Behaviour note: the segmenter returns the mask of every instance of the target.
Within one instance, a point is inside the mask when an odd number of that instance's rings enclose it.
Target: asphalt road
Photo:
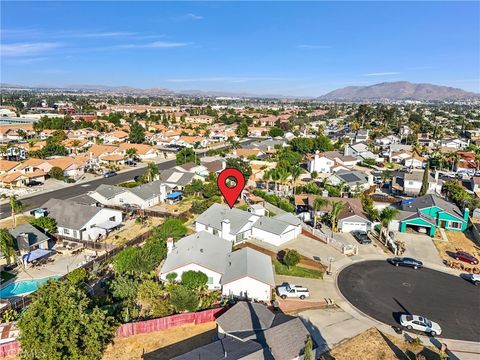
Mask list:
[[[355,307],[366,314],[384,323],[391,325],[399,325],[397,320],[401,314],[408,313],[422,315],[439,324],[442,329],[441,337],[445,338],[480,342],[480,288],[461,278],[426,268],[416,270],[404,267],[395,267],[384,261],[368,261],[354,264],[342,270],[338,276],[338,287],[345,298]]]
[[[25,205],[25,210],[29,210],[37,208],[44,204],[47,201],[52,198],[61,199],[68,199],[80,195],[85,194],[90,191],[94,190],[101,184],[106,184],[111,185],[121,183],[126,181],[133,180],[135,176],[143,174],[146,170],[145,166],[140,168],[137,168],[127,172],[122,172],[115,176],[108,178],[100,178],[89,182],[81,183],[75,185],[44,193],[42,193],[21,199],[21,203]],[[2,219],[12,215],[8,204],[2,204],[0,211],[0,219]],[[174,167],[176,163],[175,159],[159,163],[158,166],[160,170],[168,169]]]

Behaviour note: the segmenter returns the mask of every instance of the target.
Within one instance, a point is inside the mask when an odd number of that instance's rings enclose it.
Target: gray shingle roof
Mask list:
[[[122,186],[107,185],[103,184],[99,185],[95,191],[104,197],[110,199],[117,195],[127,192],[129,192],[137,196],[143,200],[148,200],[157,196],[160,195],[160,188],[163,182],[159,180],[151,182],[136,187],[130,188],[120,187]],[[170,189],[167,185],[167,190]]]
[[[221,280],[222,285],[245,277],[249,277],[270,285],[275,286],[271,259],[269,256],[247,247],[238,250],[233,252],[228,255],[226,261],[225,272]]]
[[[285,213],[274,216],[273,218],[281,221],[286,222],[291,225],[296,226],[300,225],[302,224],[301,220],[291,213]]]
[[[436,195],[428,194],[411,200],[414,200],[409,203],[405,203],[401,205],[401,210],[411,212],[415,212],[420,209],[436,206],[449,213],[463,220],[463,214],[461,210],[454,204],[443,199]]]
[[[264,231],[272,233],[278,235],[282,234],[288,227],[290,224],[286,222],[278,220],[274,218],[263,216],[255,222],[252,226],[253,227],[260,229]]]
[[[169,184],[173,184],[179,186],[185,186],[189,184],[191,182],[195,175],[195,173],[185,172],[178,171],[173,169],[170,169],[166,170],[160,171],[159,175],[160,179],[161,180]]]
[[[215,203],[199,216],[196,221],[201,224],[203,224],[218,230],[221,230],[221,222],[228,219],[230,223],[231,234],[235,234],[239,232],[241,228],[247,224],[251,218],[253,219],[257,219],[257,217],[250,213],[239,209],[234,208],[230,209],[227,205]]]
[[[222,359],[237,360],[241,359],[256,360],[273,359],[273,357],[265,357],[262,345],[254,341],[248,341],[244,342],[231,337],[227,337],[211,343],[202,347],[197,348],[189,352],[171,359],[172,360],[224,360]]]
[[[72,202],[73,201],[54,199],[50,199],[40,207],[48,210],[48,216],[56,220],[58,226],[72,229],[79,230],[95,215],[103,209],[99,207],[85,205]]]
[[[30,224],[26,223],[18,226],[14,228],[8,230],[13,237],[17,239],[18,250],[28,251],[31,245],[32,246],[49,240],[49,237],[43,233],[35,227]],[[28,239],[28,242],[20,235],[25,233]]]
[[[253,303],[242,301],[236,303],[233,307],[217,318],[216,322],[225,332],[230,333],[248,331],[266,330],[271,326],[276,315],[268,309],[265,305],[258,303]]]
[[[194,263],[221,274],[225,273],[225,263],[227,256],[231,251],[231,242],[218,237],[204,231],[182,238],[176,242],[173,251],[167,257],[161,269],[161,273],[166,273],[186,265]]]

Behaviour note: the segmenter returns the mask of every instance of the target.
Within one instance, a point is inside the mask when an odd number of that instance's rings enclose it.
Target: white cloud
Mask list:
[[[188,13],[188,14],[177,16],[172,17],[171,19],[174,21],[180,21],[197,20],[203,20],[204,18],[203,16],[194,14],[192,13]]]
[[[296,46],[298,47],[296,48],[313,49],[328,49],[332,47],[328,45],[324,45],[306,44],[301,44]]]
[[[38,42],[34,43],[23,43],[1,44],[0,47],[0,52],[2,56],[23,56],[41,53],[43,53],[56,48],[60,47],[62,45],[60,43],[48,42]]]
[[[385,76],[398,75],[401,73],[397,72],[378,72],[374,73],[371,73],[363,74],[363,76]]]
[[[124,44],[113,47],[115,48],[174,48],[185,47],[191,45],[191,43],[177,42],[156,41],[154,42],[147,43],[141,44]]]

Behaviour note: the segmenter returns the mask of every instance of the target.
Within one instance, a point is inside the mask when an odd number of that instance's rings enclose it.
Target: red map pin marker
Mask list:
[[[217,179],[217,185],[228,205],[232,208],[240,195],[245,186],[245,180],[244,176],[241,171],[235,168],[225,168],[219,175]],[[229,187],[226,182],[228,178],[233,178],[236,184],[235,186]]]

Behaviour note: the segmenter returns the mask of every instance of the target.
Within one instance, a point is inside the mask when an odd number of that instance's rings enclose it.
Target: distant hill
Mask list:
[[[366,86],[351,86],[335,90],[317,98],[323,100],[361,101],[384,100],[412,100],[416,101],[455,100],[460,100],[476,98],[480,98],[480,94],[465,91],[461,89],[451,87],[428,84],[417,84],[403,81],[397,82],[387,82]]]

